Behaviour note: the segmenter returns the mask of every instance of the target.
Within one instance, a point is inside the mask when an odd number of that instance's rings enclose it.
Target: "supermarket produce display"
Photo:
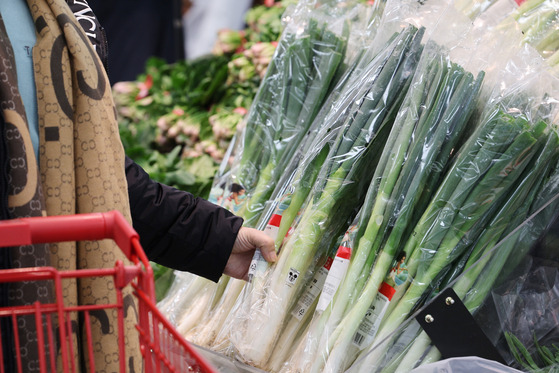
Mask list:
[[[255,254],[248,283],[223,276],[218,283],[184,273],[160,272],[172,283],[157,306],[189,341],[236,366],[267,372],[408,372],[452,356],[444,356],[416,318],[443,289],[451,288],[464,305],[509,367],[529,372],[557,370],[557,273],[559,254],[556,238],[559,196],[559,165],[557,39],[559,7],[551,0],[448,1],[444,0],[300,1],[281,7],[253,9],[246,19],[255,42],[240,53],[241,36],[224,32],[215,55],[169,67],[154,60],[128,93],[118,97],[123,137],[130,155],[161,180],[203,195],[243,217],[246,225],[266,231],[275,238],[279,261],[271,265]],[[256,32],[268,9],[276,33]],[[265,63],[250,70],[248,59]],[[203,146],[212,140],[214,152]],[[134,136],[146,142],[133,144]]]
[[[253,8],[247,15],[247,29],[242,31],[225,31],[220,33],[214,53],[194,60],[182,61],[169,65],[160,59],[153,58],[148,61],[145,72],[135,82],[120,82],[113,86],[113,94],[117,105],[121,136],[128,155],[144,168],[153,179],[191,192],[204,197],[208,196],[212,180],[236,130],[236,126],[250,106],[262,77],[275,49],[275,45],[281,31],[280,17],[286,7],[279,5],[269,8],[262,6]]]

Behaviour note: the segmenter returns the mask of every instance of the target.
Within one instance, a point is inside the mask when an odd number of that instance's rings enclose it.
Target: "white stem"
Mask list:
[[[309,308],[301,320],[299,320],[293,316],[290,317],[290,321],[284,329],[278,341],[270,359],[267,365],[267,370],[271,372],[279,372],[283,365],[287,361],[288,357],[299,343],[299,340],[303,337],[304,333],[301,333],[302,328],[307,329],[306,327],[315,308],[318,301],[318,296]]]
[[[211,299],[211,292],[204,292],[200,298],[190,307],[180,320],[178,325],[177,330],[180,334],[185,335],[190,332],[193,327],[196,326],[204,314],[205,309],[206,310]]]
[[[227,287],[220,302],[213,312],[207,323],[204,331],[201,335],[202,339],[197,343],[201,346],[205,346],[210,347],[222,329],[228,316],[231,312],[245,284],[245,281],[234,279],[229,282]]]
[[[283,323],[288,311],[296,290],[295,286],[291,287],[284,284],[282,289],[278,292],[270,292],[267,297],[262,312],[257,312],[250,328],[253,339],[249,341],[241,346],[235,346],[238,348],[243,360],[247,363],[263,369],[266,362],[271,355],[277,339],[282,329]]]
[[[418,363],[425,352],[432,342],[425,332],[421,332],[415,339],[412,345],[409,349],[405,354],[403,358],[395,372],[398,373],[404,373],[408,372],[414,368]]]
[[[189,309],[205,291],[205,289],[214,283],[202,277],[189,278],[189,276],[183,276],[180,273],[176,278],[173,284],[173,291],[168,293],[165,299],[160,302],[157,307],[167,318],[170,321],[176,326],[179,322],[185,311]]]
[[[318,342],[324,329],[324,325],[327,319],[327,315],[325,315],[330,308],[329,308],[321,314],[315,314],[303,338],[300,342],[288,363],[288,366],[281,371],[282,373],[299,372],[309,372],[313,363],[315,360],[318,347]]]

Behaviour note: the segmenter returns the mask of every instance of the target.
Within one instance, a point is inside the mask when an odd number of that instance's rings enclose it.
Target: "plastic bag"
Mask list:
[[[317,10],[312,11],[306,2],[302,2],[290,13],[283,17],[288,20],[272,61],[249,112],[243,140],[243,148],[232,169],[232,182],[240,185],[246,190],[247,200],[238,213],[244,217],[246,225],[255,226],[267,200],[271,195],[279,179],[302,141],[333,83],[344,60],[348,35],[348,24],[344,22],[345,18],[340,10],[337,18],[327,15],[328,19],[321,19]]]
[[[251,295],[252,306],[236,324],[244,326],[239,328],[236,346],[240,357],[252,363],[265,359],[281,333],[282,325],[308,281],[314,278],[315,270],[335,246],[335,241],[347,228],[362,202],[382,145],[389,131],[395,110],[406,91],[398,87],[406,87],[420,52],[419,43],[422,34],[415,28],[411,27],[392,41],[360,78],[356,79],[351,91],[359,93],[357,100],[350,100],[341,94],[342,109],[348,112],[338,132],[331,137],[329,127],[325,128],[326,136],[317,136],[327,153],[314,184],[310,186],[308,203],[290,237],[281,248],[279,261],[266,276],[266,284],[256,289]],[[379,99],[373,91],[382,92],[388,87],[392,88],[383,96],[385,101]],[[262,288],[262,294],[254,294]]]
[[[557,133],[548,123],[553,123],[556,100],[552,97],[554,82],[545,72],[534,72],[540,58],[536,58],[502,64],[504,73],[491,77],[492,89],[486,91],[484,113],[475,119],[478,124],[469,139],[459,150],[438,191],[407,242],[404,251],[410,256],[408,264],[408,282],[395,295],[369,352],[363,352],[354,366],[354,371],[380,371],[384,366],[408,371],[420,362],[441,359],[426,334],[414,330],[413,323],[402,326],[425,302],[446,286],[452,286],[472,313],[477,311],[504,267],[504,260],[510,255],[514,241],[500,243],[498,252],[494,245],[504,239],[530,215],[535,196],[557,161]],[[507,132],[496,132],[487,125],[492,123],[500,126]],[[535,237],[528,233],[526,242],[533,244]],[[518,59],[527,56],[518,53]]]
[[[410,371],[410,373],[468,373],[472,372],[483,373],[519,373],[520,371],[491,360],[484,359],[477,357],[464,357],[462,358],[457,358],[447,359],[434,363],[424,365]]]
[[[331,8],[312,8],[308,2],[303,2],[285,14],[286,27],[271,65],[246,120],[246,126],[240,136],[242,143],[235,148],[236,156],[230,171],[223,174],[224,183],[218,185],[226,190],[222,200],[231,199],[226,193],[230,186],[239,185],[243,189],[243,200],[234,212],[245,218],[245,225],[263,228],[258,222],[269,204],[268,199],[274,195],[278,180],[289,174],[290,166],[298,162],[294,154],[304,154],[306,149],[300,149],[296,146],[313,131],[310,127],[312,120],[334,81],[340,77],[336,75],[341,71],[347,36],[347,19],[359,13],[348,4]],[[221,329],[227,329],[231,324],[229,317],[239,294],[245,285],[244,281],[231,280],[216,306],[196,329],[202,335],[192,335],[193,339],[208,347],[216,348],[225,353],[230,353],[228,339]]]
[[[305,348],[301,346],[296,370],[307,371],[305,364],[326,364],[326,371],[338,371],[351,362],[359,350],[368,344],[368,338],[373,337],[394,290],[389,285],[381,286],[394,260],[398,261],[397,253],[383,253],[379,263],[376,251],[385,244],[399,214],[404,219],[412,218],[411,211],[417,211],[415,197],[420,197],[419,187],[423,186],[419,175],[428,176],[433,166],[420,164],[430,157],[434,157],[443,141],[430,143],[436,127],[419,126],[414,129],[414,123],[426,121],[428,117],[435,123],[441,119],[440,134],[447,138],[447,130],[442,128],[451,122],[457,138],[472,111],[482,78],[477,80],[470,74],[470,84],[463,81],[458,92],[467,94],[451,100],[460,69],[454,71],[455,76],[444,78],[435,74],[433,63],[441,58],[444,66],[444,58],[439,55],[441,48],[432,43],[426,46],[406,99],[398,111],[395,123],[386,143],[381,145],[383,155],[378,163],[358,225],[357,238],[366,235],[351,260],[350,275],[346,277],[333,302],[333,307],[317,315],[311,326],[315,331],[309,331]],[[415,102],[420,96],[426,81],[430,84],[438,79],[449,98],[442,99],[438,94],[425,95],[427,102]],[[463,37],[463,30],[469,27],[465,21],[463,29],[455,25],[453,30],[458,41]],[[398,268],[400,264],[393,263],[398,276],[392,281],[399,281],[406,272],[404,267]],[[412,17],[427,23],[426,16],[421,17],[421,11],[408,4],[414,11]],[[371,280],[367,278],[376,259],[377,269]],[[392,245],[397,245],[398,238],[405,230],[394,233]],[[446,151],[447,160],[454,145],[449,142]],[[460,108],[444,109],[449,101],[453,105],[458,104]],[[445,34],[446,40],[451,39],[452,31]],[[441,154],[440,169],[445,165]],[[431,180],[436,184],[437,178],[431,174]],[[400,174],[398,181],[391,178]],[[443,17],[445,13],[438,13],[437,17]],[[434,10],[424,7],[427,13]],[[420,110],[425,110],[422,120]],[[435,91],[438,83],[432,83]],[[415,140],[406,140],[406,135]],[[431,31],[435,36],[441,33]],[[467,113],[458,114],[462,109]],[[467,98],[471,89],[471,97]],[[411,149],[406,153],[408,145]],[[369,251],[371,246],[376,247]]]
[[[523,255],[525,245],[535,252],[538,246],[534,247],[541,235],[552,224],[548,219],[542,220],[543,226],[538,223],[539,218],[549,217],[550,212],[557,219],[557,203],[559,199],[559,190],[555,190],[556,194],[548,200],[544,208],[540,209],[521,225],[505,236],[497,245],[489,248],[481,258],[465,270],[461,276],[447,286],[453,287],[482,329],[508,363],[518,368],[511,358],[510,347],[506,342],[505,333],[515,330],[521,339],[523,334],[518,332],[524,330],[528,342],[535,331],[541,336],[552,337],[550,331],[557,329],[555,318],[544,318],[543,315],[552,315],[557,308],[558,299],[554,289],[556,277],[556,266],[551,273],[547,267],[543,272],[538,265],[533,265],[530,255]],[[395,331],[371,349],[367,354],[363,354],[347,372],[351,373],[364,371],[373,372],[388,368],[400,371],[409,371],[419,366],[426,366],[441,359],[440,353],[415,319],[417,311]],[[516,270],[507,270],[506,258],[515,258],[517,254],[522,258]],[[533,286],[525,286],[528,284],[544,287],[544,291],[534,291]],[[470,290],[465,294],[462,287],[465,282],[470,284]],[[529,289],[523,296],[521,289]],[[535,229],[540,235],[530,234]],[[537,279],[526,283],[527,278]],[[544,344],[545,337],[539,340]],[[538,324],[538,328],[529,327]],[[518,253],[513,250],[516,246]],[[514,324],[514,328],[509,327]]]
[[[558,352],[556,346],[559,341],[559,331],[556,320],[559,316],[559,277],[558,264],[554,263],[556,267],[550,267],[538,264],[531,268],[528,273],[519,278],[515,278],[492,292],[492,297],[498,317],[499,324],[505,336],[507,350],[503,348],[503,355],[507,358],[507,362],[522,369],[531,370],[552,366],[559,366],[559,361],[555,361],[554,354]],[[528,351],[531,357],[527,358],[522,355],[524,348]],[[544,353],[544,346],[552,355],[547,357]]]

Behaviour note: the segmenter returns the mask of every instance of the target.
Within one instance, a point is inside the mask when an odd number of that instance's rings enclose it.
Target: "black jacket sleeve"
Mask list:
[[[141,244],[150,260],[174,269],[190,272],[215,281],[221,276],[243,221],[240,217],[235,216],[227,210],[203,199],[194,197],[192,194],[161,184],[150,179],[148,174],[127,156],[126,161],[126,174],[134,229],[138,232]]]

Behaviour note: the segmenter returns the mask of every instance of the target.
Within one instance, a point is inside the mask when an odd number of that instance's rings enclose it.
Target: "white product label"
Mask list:
[[[260,250],[256,250],[250,265],[248,273],[249,282],[251,282],[255,274],[260,273],[265,271],[268,266],[267,262],[261,254]],[[281,221],[281,215],[273,215],[264,231],[268,236],[275,240],[277,233],[279,229],[279,225]]]
[[[322,266],[317,272],[312,280],[305,290],[292,314],[295,317],[300,321],[314,302],[319,295],[323,286],[328,275],[328,269]]]
[[[328,306],[332,300],[339,286],[347,271],[350,262],[349,258],[345,258],[338,256],[336,256],[324,284],[323,289],[321,294],[316,308],[320,311],[324,311]]]
[[[388,297],[378,292],[375,299],[369,308],[366,314],[353,338],[353,344],[359,348],[366,346],[371,343],[378,329],[385,312],[390,302]]]
[[[265,261],[260,251],[261,250],[256,250],[250,265],[248,273],[249,279],[250,281],[254,275],[255,274],[258,267],[259,262],[264,261]]]
[[[291,286],[295,285],[296,282],[300,275],[300,272],[293,268],[290,268],[290,269],[287,275],[286,281],[286,285]]]

